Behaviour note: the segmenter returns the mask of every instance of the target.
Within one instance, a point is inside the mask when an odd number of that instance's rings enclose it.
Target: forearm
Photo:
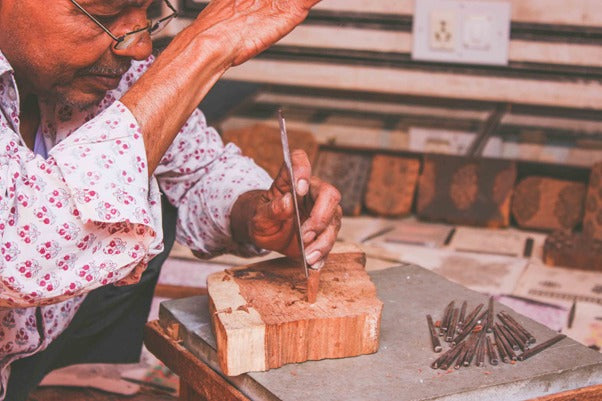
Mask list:
[[[146,148],[149,177],[153,172],[180,129],[197,106],[213,85],[229,66],[226,53],[208,43],[219,43],[200,33],[195,27],[191,27],[178,35],[148,70],[130,89],[121,99],[138,121]]]
[[[288,33],[307,16],[308,10],[320,0],[262,0],[252,1],[212,0],[190,27],[179,33],[144,75],[121,99],[137,119],[147,148],[148,172],[152,174],[167,149],[188,117],[214,84],[230,66],[240,64],[264,50]]]

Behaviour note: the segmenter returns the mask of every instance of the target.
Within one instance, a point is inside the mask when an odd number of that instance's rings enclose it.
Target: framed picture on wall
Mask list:
[[[182,16],[192,17],[196,17],[204,8],[209,2],[208,0],[180,0],[179,9]]]

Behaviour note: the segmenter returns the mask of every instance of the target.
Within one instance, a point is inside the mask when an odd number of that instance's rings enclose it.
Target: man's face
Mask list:
[[[124,50],[113,50],[115,41],[69,0],[1,0],[0,5],[0,48],[15,70],[20,91],[35,93],[39,96],[62,101],[82,107],[101,101],[107,91],[116,88],[122,75],[128,70],[132,59],[145,59],[151,54],[150,38],[146,34],[139,42]],[[94,16],[117,37],[146,24],[146,12],[151,0],[82,0],[77,2]]]

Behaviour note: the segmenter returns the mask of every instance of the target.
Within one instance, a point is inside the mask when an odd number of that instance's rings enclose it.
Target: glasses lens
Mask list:
[[[170,16],[169,16],[157,21],[153,21],[149,30],[151,34],[152,35],[156,34],[163,30],[175,17],[176,15],[174,14]]]
[[[126,49],[135,44],[145,35],[147,34],[147,30],[131,33],[126,34],[121,41],[117,43],[114,47],[115,49],[120,50]]]

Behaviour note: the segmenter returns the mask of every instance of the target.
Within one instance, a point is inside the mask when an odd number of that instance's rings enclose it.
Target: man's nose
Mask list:
[[[152,43],[149,32],[141,32],[133,39],[131,44],[125,48],[121,49],[118,45],[117,48],[114,46],[112,47],[113,53],[119,56],[131,58],[135,60],[141,61],[147,59],[151,55],[152,51]]]
[[[132,9],[123,22],[123,31],[119,34],[126,35],[123,42],[119,45],[113,47],[113,52],[117,55],[124,57],[128,57],[137,60],[145,60],[152,54],[152,42],[148,31],[144,31],[129,35],[126,34],[129,32],[134,31],[140,27],[146,26],[149,22],[147,18],[146,12],[142,10]]]

